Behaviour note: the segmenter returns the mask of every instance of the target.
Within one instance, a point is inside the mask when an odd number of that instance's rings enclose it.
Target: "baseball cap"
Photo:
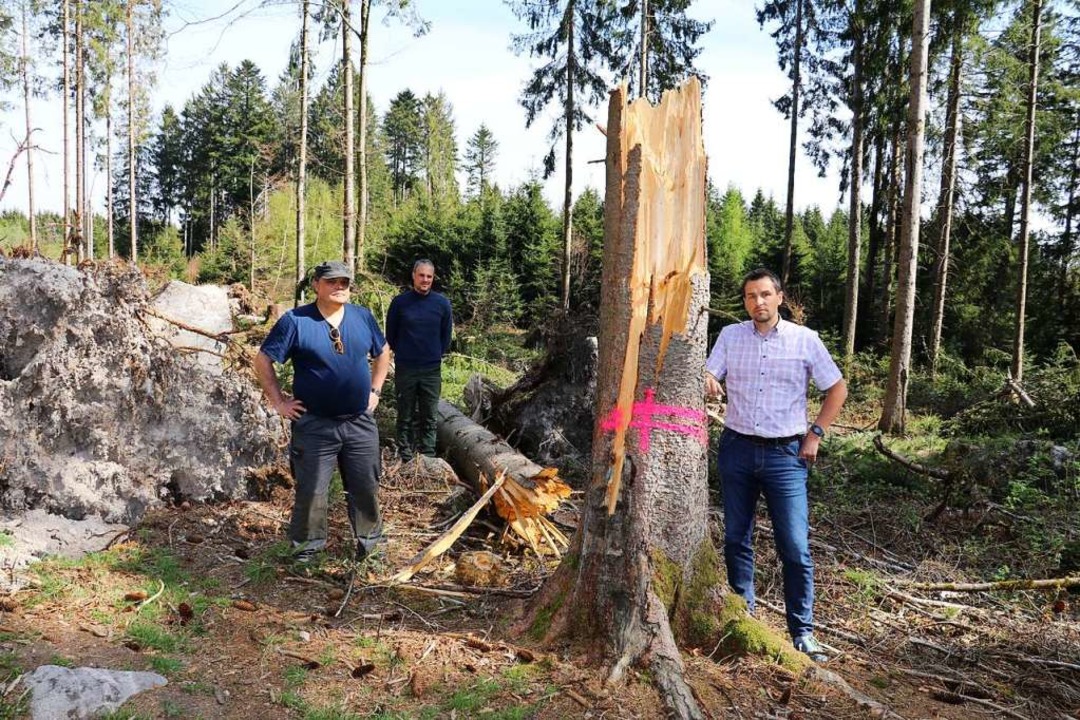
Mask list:
[[[330,279],[345,278],[352,281],[353,275],[350,269],[344,262],[338,261],[325,261],[315,267],[313,279]]]

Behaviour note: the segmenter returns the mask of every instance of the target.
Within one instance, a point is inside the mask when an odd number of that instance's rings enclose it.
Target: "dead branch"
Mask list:
[[[19,143],[14,153],[10,159],[3,184],[0,188],[0,202],[2,200],[12,182],[12,177],[16,163],[20,155],[30,149],[29,138]]]
[[[406,582],[422,568],[448,549],[458,537],[462,534],[479,512],[502,486],[507,475],[503,473],[498,476],[484,495],[447,531],[429,546],[414,557],[408,566],[387,581],[391,585]]]
[[[944,582],[921,582],[902,580],[892,580],[897,585],[919,590],[932,591],[977,592],[999,590],[1003,591],[1014,590],[1053,590],[1080,587],[1080,576],[1043,579],[1023,579],[976,583]]]
[[[873,442],[877,450],[890,459],[908,469],[919,474],[948,482],[953,480],[952,474],[949,471],[936,468],[931,468],[906,458],[887,448],[883,443],[882,436],[879,434],[874,437]]]
[[[1013,394],[1029,408],[1035,408],[1035,403],[1025,391],[1021,385],[1012,377],[1011,369],[1008,369],[1005,384],[1001,394]]]

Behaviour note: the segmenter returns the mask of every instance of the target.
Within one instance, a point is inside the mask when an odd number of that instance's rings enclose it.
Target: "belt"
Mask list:
[[[757,445],[766,446],[781,446],[789,444],[796,441],[801,441],[804,435],[793,435],[784,437],[770,438],[745,434],[726,427],[724,431],[730,433],[737,437]]]

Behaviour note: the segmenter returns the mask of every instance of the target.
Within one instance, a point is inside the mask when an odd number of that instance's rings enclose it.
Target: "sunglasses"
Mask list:
[[[331,326],[329,330],[329,335],[333,345],[334,351],[338,354],[344,354],[344,347],[339,328]]]

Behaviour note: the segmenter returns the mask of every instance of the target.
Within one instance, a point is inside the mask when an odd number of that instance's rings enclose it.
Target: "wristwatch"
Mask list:
[[[809,431],[816,435],[820,438],[824,438],[825,434],[825,431],[822,427],[815,423],[810,425]]]
[[[377,396],[381,396],[381,389],[373,388],[371,388],[370,392],[375,395]]]

